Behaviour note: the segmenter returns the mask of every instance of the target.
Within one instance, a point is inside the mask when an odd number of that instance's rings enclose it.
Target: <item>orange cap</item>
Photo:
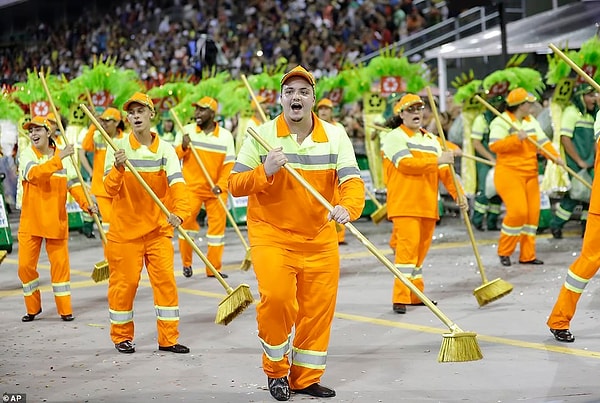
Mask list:
[[[142,105],[147,106],[150,110],[154,112],[154,104],[152,100],[148,95],[141,92],[136,92],[126,101],[123,107],[123,109],[127,111],[129,107],[132,103],[138,103]]]
[[[519,87],[509,92],[506,98],[507,106],[515,106],[525,102],[536,102],[536,97],[532,94],[528,92],[524,89]]]
[[[299,65],[294,68],[285,74],[284,75],[281,80],[281,85],[284,85],[287,80],[293,77],[301,77],[305,79],[314,87],[315,85],[315,80],[313,75],[300,65]]]
[[[123,119],[122,118],[120,111],[115,108],[110,107],[112,108],[108,108],[101,114],[100,119],[105,120],[113,120],[119,122]]]
[[[330,99],[326,98],[323,98],[318,102],[316,107],[317,107],[318,110],[321,107],[326,107],[334,109],[333,108],[333,103]]]
[[[208,108],[212,110],[216,113],[218,109],[218,105],[217,101],[213,98],[212,97],[204,96],[198,101],[194,103],[192,103],[192,106],[196,106],[202,108]]]
[[[398,114],[408,107],[415,104],[424,104],[423,100],[417,95],[415,94],[406,94],[394,105],[393,110],[394,114],[396,115]]]
[[[45,117],[49,122],[53,122],[53,123],[57,124],[57,120],[55,115],[52,111],[45,116]]]
[[[37,115],[29,121],[23,124],[23,129],[28,130],[33,126],[40,127],[44,127],[50,132],[51,130],[50,125],[47,118],[43,116],[39,115]]]

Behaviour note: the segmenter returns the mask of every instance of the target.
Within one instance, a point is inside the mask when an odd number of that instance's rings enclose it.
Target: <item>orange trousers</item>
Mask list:
[[[196,219],[203,204],[205,206],[207,217],[207,232],[206,236],[208,245],[207,258],[219,272],[222,266],[222,258],[224,251],[224,243],[226,223],[226,213],[221,204],[216,198],[203,199],[195,195],[190,195],[190,201],[191,215],[183,222],[182,226],[186,231],[199,232],[199,227]],[[184,267],[191,267],[193,262],[193,248],[184,238],[179,237],[179,247],[182,263]],[[223,193],[219,196],[226,203],[227,197],[227,193]],[[205,266],[206,275],[211,276],[214,274]]]
[[[46,243],[46,250],[50,263],[50,275],[57,311],[59,315],[67,315],[72,314],[70,283],[70,269],[67,239],[48,239],[19,232],[18,237],[19,248],[18,249],[18,274],[23,286],[24,297],[27,313],[34,315],[40,311],[41,307],[41,294],[39,288],[39,276],[37,268],[42,242],[45,239]]]
[[[580,256],[571,265],[567,274],[565,282],[562,286],[555,304],[547,322],[548,326],[552,329],[569,329],[571,320],[575,313],[577,304],[580,297],[589,281],[597,272],[600,266],[600,250],[597,243],[600,242],[600,215],[589,212],[588,219]]]
[[[110,216],[112,209],[112,198],[101,196],[96,196],[96,199],[101,217],[103,226],[106,231],[110,222]]]
[[[302,389],[314,383],[319,382],[324,372],[331,329],[335,308],[339,278],[339,249],[316,252],[291,251],[280,247],[270,246],[252,246],[251,255],[254,269],[258,282],[260,301],[257,306],[258,335],[263,348],[262,363],[265,374],[272,379],[288,376],[291,389]],[[295,325],[295,335],[291,345],[292,330]],[[292,352],[291,363],[289,357],[290,350]]]
[[[498,256],[510,256],[515,250],[520,242],[520,254],[519,261],[530,261],[536,258],[535,244],[536,234],[540,211],[540,192],[537,174],[528,176],[521,175],[509,169],[500,169],[496,167],[494,181],[497,192],[505,204],[506,208],[506,214],[503,220],[498,246]]]
[[[436,220],[432,218],[414,217],[392,217],[393,225],[392,235],[394,239],[389,243],[395,246],[395,267],[408,278],[420,291],[424,291],[424,283],[422,275],[422,265],[432,242],[432,237],[435,230]],[[392,303],[409,304],[415,304],[422,303],[420,299],[406,286],[399,279],[395,278],[393,286]]]
[[[110,272],[108,291],[109,314],[111,322],[111,339],[116,344],[126,340],[133,340],[134,336],[133,305],[141,275],[142,268],[145,264],[153,291],[155,310],[157,319],[158,345],[167,347],[177,344],[179,335],[178,327],[179,319],[179,313],[177,287],[174,275],[174,250],[170,238],[152,233],[146,236],[131,242],[119,243],[109,240],[106,249]]]

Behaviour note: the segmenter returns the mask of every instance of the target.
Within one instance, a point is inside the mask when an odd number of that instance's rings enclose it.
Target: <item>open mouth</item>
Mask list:
[[[302,110],[303,108],[302,104],[300,103],[292,103],[290,106],[292,110],[297,112]]]
[[[31,136],[30,138],[33,143],[37,145],[37,143],[38,145],[41,139],[41,137],[36,135],[37,136]]]

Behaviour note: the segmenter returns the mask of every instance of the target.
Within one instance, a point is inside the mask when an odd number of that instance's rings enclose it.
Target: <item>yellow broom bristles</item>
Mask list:
[[[8,253],[6,250],[0,250],[0,263],[7,257]]]
[[[485,305],[502,297],[508,294],[513,290],[513,286],[509,283],[499,278],[496,279],[482,285],[474,290],[473,293],[480,307]]]
[[[438,357],[438,362],[459,362],[474,361],[482,359],[483,356],[476,339],[476,333],[466,332],[459,332],[447,333],[443,334],[443,342]]]
[[[105,259],[103,261],[95,264],[93,272],[92,271],[91,278],[95,281],[93,282],[98,282],[103,281],[108,279],[110,274],[108,263]]]
[[[250,254],[250,249],[247,249],[246,252],[245,256],[240,268],[243,271],[248,271],[251,267],[252,264]]]
[[[249,286],[245,284],[241,284],[232,292],[219,304],[217,314],[215,319],[215,323],[218,324],[226,325],[232,321],[236,317],[246,308],[254,302],[254,299],[250,290]]]
[[[383,220],[387,218],[387,205],[383,205],[375,211],[370,215],[371,220],[376,224],[378,224]]]

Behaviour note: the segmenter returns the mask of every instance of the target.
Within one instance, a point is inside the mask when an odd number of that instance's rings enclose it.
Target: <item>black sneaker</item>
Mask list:
[[[177,344],[170,346],[166,347],[162,346],[159,346],[159,350],[162,351],[166,351],[175,353],[180,354],[186,354],[190,352],[189,348],[183,345],[179,344]]]
[[[28,313],[22,317],[22,321],[25,322],[30,322],[34,320],[36,316],[40,314],[42,311],[41,307],[40,310],[35,314],[30,314]]]
[[[500,262],[503,266],[507,266],[505,267],[511,266],[511,261],[509,256],[499,256]]]
[[[191,266],[184,266],[183,269],[183,275],[188,278],[193,276],[193,270]]]
[[[397,303],[393,303],[393,312],[397,313],[398,314],[405,314],[407,310],[406,309],[406,304]]]
[[[135,348],[133,345],[132,341],[128,340],[121,342],[115,345],[116,350],[121,353],[126,353],[126,354],[135,352]]]
[[[281,378],[268,378],[268,386],[270,393],[272,397],[279,401],[288,401],[291,395],[288,380],[286,376]]]
[[[558,228],[551,228],[551,233],[554,239],[561,239],[563,238],[562,229]]]
[[[574,342],[575,338],[574,337],[569,330],[570,329],[550,329],[551,332],[554,336],[557,341],[564,342]]]

